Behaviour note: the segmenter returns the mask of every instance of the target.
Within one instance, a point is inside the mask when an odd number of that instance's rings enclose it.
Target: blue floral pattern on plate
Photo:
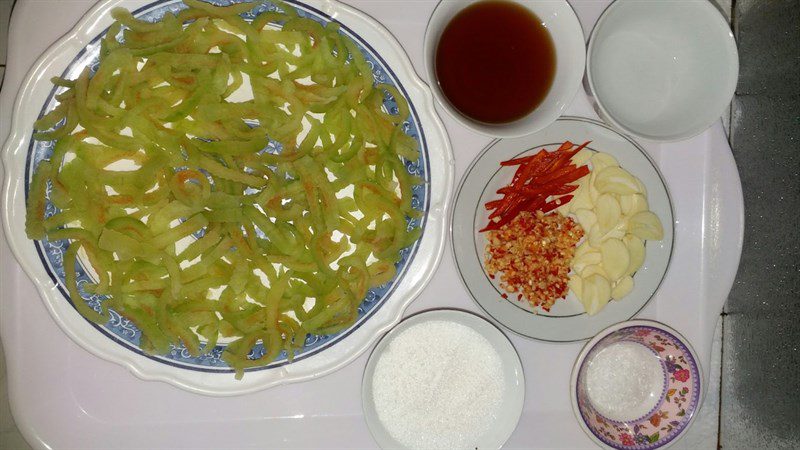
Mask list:
[[[412,116],[402,125],[405,133],[417,141],[421,157],[416,161],[405,161],[407,173],[421,177],[426,183],[412,187],[412,206],[423,213],[422,218],[408,219],[408,228],[424,228],[430,200],[430,184],[426,142],[419,118],[404,89],[384,60],[360,37],[341,23],[340,32],[354,41],[372,70],[375,82],[395,86],[409,101]],[[172,346],[167,355],[148,355],[139,348],[141,333],[132,322],[111,309],[108,322],[101,326],[91,324],[109,338],[132,351],[166,364],[191,370],[207,372],[233,372],[221,358],[225,345],[219,345],[197,357],[192,357],[184,346]],[[400,282],[416,252],[419,241],[401,251],[401,257],[397,264],[397,276],[387,283],[369,290],[358,310],[358,320],[348,329],[334,335],[308,335],[302,349],[295,353],[294,361],[309,357],[333,345],[369,319],[391,295],[396,285]],[[70,244],[66,240],[50,241],[35,241],[36,249],[43,264],[62,294],[64,300],[71,303],[65,287],[64,253]],[[94,74],[99,64],[100,39],[106,36],[104,32],[89,43],[75,58],[61,76],[75,79],[86,66]],[[48,159],[53,153],[54,141],[36,141],[32,139],[27,157],[25,186],[26,198],[34,170],[42,160]],[[150,4],[134,12],[134,16],[142,20],[153,22],[160,20],[165,14],[178,12],[187,7],[179,0],[162,0]],[[87,293],[81,288],[93,278],[79,262],[76,266],[79,291],[88,306],[99,312],[103,296]],[[324,25],[335,20],[322,12],[298,1],[286,0],[284,4],[295,9],[299,16],[312,19]],[[254,4],[254,9],[241,16],[250,21],[262,12],[280,10],[278,6],[270,2]],[[54,96],[63,90],[55,86],[40,113],[40,117],[54,108],[58,103]],[[247,371],[262,370],[281,366],[289,362],[286,353],[282,352],[275,361],[265,366],[252,368]],[[389,95],[383,102],[388,112],[397,112],[396,102]],[[45,211],[45,218],[54,215],[58,209],[48,201]],[[205,0],[211,3],[222,6],[241,2],[232,0]],[[251,358],[263,355],[264,347],[259,343],[251,352]],[[280,145],[271,142],[270,147],[279,152]]]

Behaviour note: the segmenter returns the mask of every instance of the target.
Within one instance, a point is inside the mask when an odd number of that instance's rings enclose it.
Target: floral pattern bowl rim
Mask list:
[[[615,450],[647,450],[668,448],[683,437],[691,426],[703,402],[705,394],[705,376],[697,354],[685,337],[675,330],[658,321],[638,319],[618,323],[607,328],[599,333],[584,346],[575,361],[570,378],[570,393],[571,403],[574,415],[581,428],[592,441],[601,448]],[[636,437],[631,437],[631,442],[621,443],[609,442],[608,439],[603,439],[590,427],[582,413],[578,391],[578,382],[579,374],[589,353],[606,338],[618,332],[630,328],[648,328],[663,332],[676,343],[678,348],[683,351],[689,360],[689,371],[695,379],[690,383],[694,388],[686,407],[688,419],[681,422],[676,432],[668,433],[647,442],[639,442],[632,440]],[[606,419],[613,424],[627,425],[643,421],[647,422],[649,414],[644,417],[628,422],[616,422]],[[665,391],[653,411],[660,411],[668,392],[665,385]],[[682,379],[678,381],[687,381]]]

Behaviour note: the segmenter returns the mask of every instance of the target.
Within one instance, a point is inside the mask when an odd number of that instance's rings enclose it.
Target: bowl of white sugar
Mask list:
[[[521,362],[511,342],[497,327],[477,315],[460,310],[441,309],[423,312],[407,318],[383,337],[372,353],[365,369],[362,388],[362,400],[365,419],[372,435],[381,448],[398,448],[499,449],[514,431],[522,411],[525,386]]]
[[[580,354],[573,369],[571,380],[571,394],[573,409],[580,425],[591,439],[603,448],[648,450],[667,447],[682,436],[692,423],[703,397],[703,376],[696,354],[687,341],[676,331],[658,322],[635,320],[614,325],[601,332],[586,345]]]

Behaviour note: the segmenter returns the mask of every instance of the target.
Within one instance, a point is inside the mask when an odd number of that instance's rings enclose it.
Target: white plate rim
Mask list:
[[[153,0],[104,0],[94,6],[65,34],[43,52],[25,76],[15,100],[9,135],[2,148],[2,159],[6,175],[2,198],[3,226],[13,255],[35,286],[54,321],[75,342],[95,356],[121,365],[143,380],[161,381],[191,392],[212,396],[230,396],[251,393],[277,385],[314,379],[344,367],[366,350],[375,340],[399,321],[408,305],[415,299],[431,279],[441,261],[443,253],[454,184],[454,160],[449,138],[435,109],[433,96],[428,86],[419,78],[402,46],[388,30],[369,15],[336,0],[298,0],[349,26],[368,42],[395,72],[414,103],[428,143],[431,172],[430,204],[425,231],[419,243],[418,253],[391,297],[386,299],[378,311],[338,344],[302,361],[273,369],[248,373],[241,381],[236,381],[231,373],[209,374],[171,367],[131,352],[86,325],[79,330],[67,325],[67,321],[84,320],[63,298],[38,261],[30,259],[31,248],[24,247],[29,241],[20,225],[24,220],[24,162],[32,125],[46,96],[50,91],[48,75],[58,75],[88,43],[110,23],[107,13],[114,7],[125,6],[131,11],[157,2]],[[58,303],[69,305],[69,310],[60,309]]]
[[[547,338],[524,333],[508,325],[502,320],[489,312],[473,292],[463,273],[456,248],[456,216],[461,193],[472,171],[484,156],[488,152],[499,142],[506,139],[520,139],[518,138],[499,138],[491,141],[472,161],[465,171],[456,189],[452,208],[450,213],[449,238],[451,245],[451,253],[459,279],[473,300],[489,318],[514,333],[525,338],[555,344],[564,344],[589,340],[596,336],[592,332],[587,335],[567,339]],[[599,126],[615,134],[636,148],[650,164],[657,175],[666,197],[669,208],[671,237],[667,260],[659,281],[653,291],[637,310],[623,320],[630,320],[637,316],[650,302],[657,294],[665,279],[670,266],[675,249],[675,205],[665,179],[658,166],[649,154],[633,137],[622,133],[607,124],[595,119],[586,117],[565,115],[558,118],[554,123],[539,132],[544,132],[550,127],[562,122],[571,121],[585,122],[593,126]],[[534,135],[533,134],[523,137],[523,139]],[[616,323],[612,320],[608,325]]]

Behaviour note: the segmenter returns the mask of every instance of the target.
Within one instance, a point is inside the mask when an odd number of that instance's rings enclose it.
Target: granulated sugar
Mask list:
[[[646,414],[659,402],[664,384],[664,371],[657,356],[645,346],[634,342],[618,342],[602,350],[593,357],[586,372],[586,386],[589,399],[596,410],[609,419],[621,421],[637,419]]]
[[[448,321],[429,321],[414,325],[397,335],[386,348],[376,364],[373,381],[373,397],[378,417],[391,436],[406,447],[419,449],[474,448],[477,441],[492,426],[499,411],[505,388],[500,356],[487,339],[467,326]]]

